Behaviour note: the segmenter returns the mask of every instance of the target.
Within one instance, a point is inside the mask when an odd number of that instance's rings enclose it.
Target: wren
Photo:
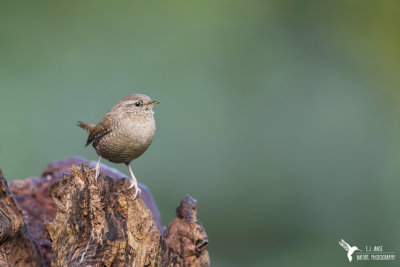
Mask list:
[[[136,179],[131,168],[130,163],[142,155],[150,145],[155,134],[156,126],[153,114],[153,105],[161,103],[158,101],[152,101],[150,97],[142,94],[134,94],[121,99],[104,117],[98,124],[94,125],[78,121],[78,125],[87,131],[89,134],[86,145],[92,144],[98,155],[99,159],[95,169],[96,171],[96,180],[100,173],[100,162],[102,158],[114,163],[123,163],[128,167],[131,178],[131,183],[128,189],[135,187],[134,200],[140,192]]]

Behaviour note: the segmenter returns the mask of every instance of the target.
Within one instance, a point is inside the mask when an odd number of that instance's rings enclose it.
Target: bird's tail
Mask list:
[[[95,126],[95,125],[85,123],[81,121],[78,121],[78,126],[79,126],[84,129],[88,132],[90,133],[91,131]]]

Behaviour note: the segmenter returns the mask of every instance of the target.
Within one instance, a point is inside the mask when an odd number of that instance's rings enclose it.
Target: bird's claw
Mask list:
[[[137,188],[137,184],[133,182],[132,181],[130,185],[127,189],[129,190],[136,186]]]
[[[136,199],[136,198],[139,194],[140,196],[141,190],[138,186],[137,183],[133,182],[132,182],[128,188],[128,190],[133,189],[131,188],[135,187],[135,191],[133,196],[133,200]]]
[[[133,197],[133,201],[137,196],[138,195],[140,195],[141,190],[139,189],[136,178],[135,177],[130,166],[130,164],[126,164],[129,170],[131,177],[131,183],[129,187],[128,186],[128,190],[134,187],[135,187],[135,192]]]
[[[141,189],[137,187],[135,187],[135,192],[133,196],[133,200],[136,199],[137,196],[140,195],[141,191]]]

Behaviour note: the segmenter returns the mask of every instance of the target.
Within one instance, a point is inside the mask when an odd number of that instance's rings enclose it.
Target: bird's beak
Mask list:
[[[152,106],[156,104],[159,104],[161,102],[159,101],[151,101],[147,103],[146,106]]]

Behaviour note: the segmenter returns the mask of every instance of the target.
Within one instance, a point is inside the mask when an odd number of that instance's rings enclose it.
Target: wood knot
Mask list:
[[[187,194],[185,196],[176,210],[177,217],[186,221],[189,221],[193,222],[197,220],[197,208],[196,210],[197,205],[197,201],[191,197]]]

